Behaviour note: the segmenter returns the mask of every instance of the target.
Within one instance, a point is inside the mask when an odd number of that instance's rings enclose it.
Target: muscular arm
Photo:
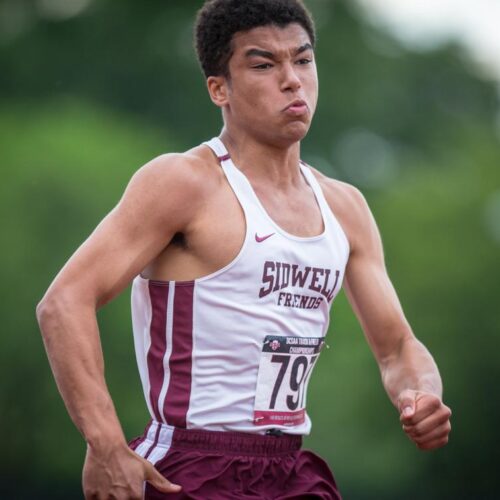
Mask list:
[[[175,491],[146,461],[129,451],[104,379],[104,365],[95,310],[117,295],[168,243],[174,234],[187,228],[196,208],[194,201],[199,197],[199,186],[189,174],[189,167],[177,156],[172,157],[164,156],[150,162],[133,177],[122,199],[70,259],[55,279],[37,308],[37,315],[51,366],[59,389],[72,419],[88,443],[87,458],[84,473],[84,488],[88,497],[99,493],[105,497],[142,498],[142,479],[149,480],[158,488],[168,491]],[[96,471],[109,466],[115,463],[119,471],[110,471],[108,475],[115,484],[101,487],[106,478],[96,476]],[[143,478],[130,485],[142,472]],[[131,497],[122,492],[134,491]]]
[[[337,185],[336,201],[343,204],[337,208],[351,246],[351,252],[346,272],[345,286],[348,298],[361,324],[379,366],[384,386],[392,402],[399,411],[403,429],[420,449],[433,449],[446,444],[450,428],[449,418],[452,412],[442,402],[442,384],[440,374],[432,356],[422,343],[415,337],[406,319],[395,291],[386,271],[381,239],[374,219],[363,196],[356,189],[346,185]]]

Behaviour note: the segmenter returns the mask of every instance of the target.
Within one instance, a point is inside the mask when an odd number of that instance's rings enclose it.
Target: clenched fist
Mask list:
[[[451,430],[451,426],[450,422],[451,412],[450,408],[446,406],[438,396],[434,394],[419,391],[405,390],[400,395],[398,399],[398,407],[400,415],[400,420],[404,431],[407,435],[417,446],[420,450],[432,450],[444,446],[448,441],[448,437]]]

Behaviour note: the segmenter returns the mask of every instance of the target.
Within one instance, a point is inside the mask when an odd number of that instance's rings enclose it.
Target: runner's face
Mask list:
[[[224,107],[226,120],[229,126],[235,127],[267,142],[284,145],[301,140],[307,133],[316,107],[318,90],[318,83],[314,54],[308,34],[299,24],[294,23],[282,28],[275,26],[266,26],[235,34],[232,42],[233,54],[229,63],[230,78],[227,82],[227,102]]]

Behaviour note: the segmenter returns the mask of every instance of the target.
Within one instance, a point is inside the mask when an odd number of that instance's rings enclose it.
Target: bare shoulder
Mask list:
[[[183,153],[169,153],[158,156],[147,163],[134,174],[131,181],[131,185],[143,185],[154,194],[158,192],[166,194],[165,189],[172,194],[173,189],[188,194],[200,194],[204,191],[209,191],[213,183],[219,180],[220,174],[215,158],[208,148],[199,146]]]
[[[207,146],[199,146],[183,153],[170,153],[161,155],[153,159],[140,168],[133,176],[121,202],[134,205],[139,205],[144,209],[154,206],[157,215],[164,211],[171,217],[173,213],[191,213],[202,205],[208,197],[222,181],[222,175],[215,157]]]
[[[352,247],[354,247],[357,241],[368,232],[369,234],[375,227],[375,223],[371,211],[365,198],[359,189],[345,182],[330,178],[317,170],[311,167],[313,173],[320,184],[326,200],[335,216],[338,220],[345,232]]]

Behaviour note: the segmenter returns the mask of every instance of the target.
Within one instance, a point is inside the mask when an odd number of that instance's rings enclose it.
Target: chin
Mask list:
[[[263,128],[258,130],[256,136],[263,142],[275,147],[286,148],[302,140],[307,134],[310,127],[310,123],[299,122],[295,122],[273,128],[269,127]]]
[[[305,123],[300,122],[292,124],[285,126],[283,132],[284,132],[283,136],[288,140],[286,141],[291,143],[298,142],[305,138],[308,132],[310,127],[310,123]]]

